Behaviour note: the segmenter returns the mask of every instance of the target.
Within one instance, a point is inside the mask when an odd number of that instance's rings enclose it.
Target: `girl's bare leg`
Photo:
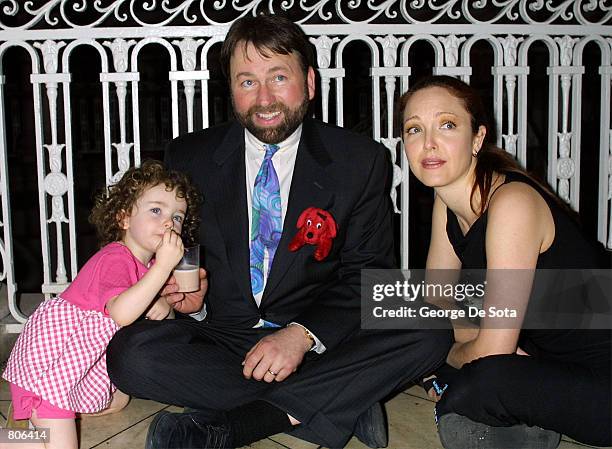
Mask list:
[[[44,449],[78,449],[78,443],[75,420],[73,419],[58,419],[38,418],[36,414],[36,410],[32,410],[32,414],[31,421],[37,429],[44,428],[48,429],[49,443],[44,443]],[[33,445],[28,445],[23,449],[35,447]]]

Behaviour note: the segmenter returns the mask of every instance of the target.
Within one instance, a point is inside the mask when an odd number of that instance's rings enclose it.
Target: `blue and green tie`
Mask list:
[[[280,188],[278,177],[272,162],[273,155],[278,151],[279,147],[273,144],[268,144],[263,146],[266,152],[255,181],[252,202],[252,223],[250,243],[250,270],[252,293],[256,295],[263,291],[264,283],[263,265],[265,248],[269,253],[268,274],[282,233],[282,222]]]

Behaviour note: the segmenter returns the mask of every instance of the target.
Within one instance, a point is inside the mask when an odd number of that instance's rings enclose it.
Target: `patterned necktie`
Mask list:
[[[281,202],[279,181],[271,159],[279,148],[276,144],[264,145],[266,153],[255,180],[252,202],[252,223],[250,243],[250,271],[252,291],[255,296],[263,290],[264,282],[264,252],[266,248],[269,254],[268,275],[281,236],[282,230]]]

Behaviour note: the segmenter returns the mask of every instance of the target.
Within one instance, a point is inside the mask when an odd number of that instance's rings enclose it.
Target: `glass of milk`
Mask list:
[[[179,287],[178,292],[193,292],[199,290],[199,260],[200,262],[199,254],[200,246],[198,245],[189,247],[185,247],[183,257],[179,263],[174,269],[173,274]]]

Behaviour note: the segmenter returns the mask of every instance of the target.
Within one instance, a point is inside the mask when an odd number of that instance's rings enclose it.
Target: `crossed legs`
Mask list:
[[[242,362],[244,355],[264,334],[254,329],[232,331],[189,320],[177,320],[161,322],[140,322],[119,331],[109,345],[107,362],[111,380],[123,391],[131,395],[198,409],[227,410],[258,400],[264,400],[293,416],[304,425],[296,428],[309,434],[307,439],[315,440],[332,447],[342,447],[351,436],[357,417],[374,403],[396,390],[401,384],[430,372],[443,362],[451,343],[451,331],[358,331],[339,348],[320,355],[309,353],[298,371],[284,381],[268,383],[245,379],[242,375]]]

